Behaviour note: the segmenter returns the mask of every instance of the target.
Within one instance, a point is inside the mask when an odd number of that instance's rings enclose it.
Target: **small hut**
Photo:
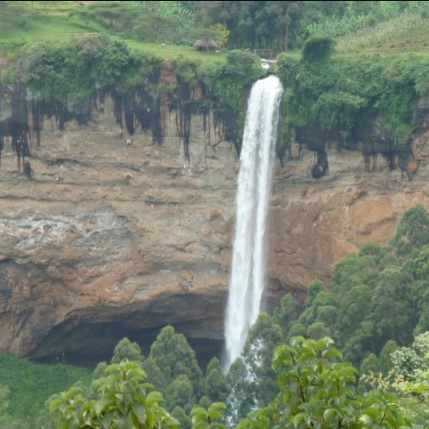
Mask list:
[[[200,51],[216,51],[217,47],[217,46],[216,42],[212,39],[208,37],[202,37],[202,38],[195,42],[193,46],[195,48]]]

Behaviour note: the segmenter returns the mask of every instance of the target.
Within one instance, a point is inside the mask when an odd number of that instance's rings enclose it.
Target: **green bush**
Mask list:
[[[360,132],[364,126],[372,128],[372,132],[387,136],[397,148],[405,146],[408,142],[414,127],[419,125],[417,111],[419,99],[429,93],[429,60],[427,56],[414,54],[386,57],[375,55],[334,56],[323,61],[299,61],[295,56],[285,53],[279,56],[277,62],[277,71],[285,89],[284,100],[284,112],[282,145],[291,143],[293,127],[317,127],[319,135],[342,135],[357,147],[358,138],[353,135]],[[314,59],[317,45],[309,44],[307,56]]]
[[[56,100],[63,103],[67,101],[84,102],[95,88],[101,89],[115,86],[124,93],[141,82],[142,75],[150,76],[160,70],[160,60],[148,54],[138,54],[130,51],[125,42],[111,39],[106,36],[95,34],[88,34],[73,38],[70,42],[59,44],[52,44],[44,43],[25,46],[22,52],[23,77],[26,84],[32,89],[40,93],[41,97],[48,101]]]
[[[332,38],[328,37],[318,36],[320,37],[314,37],[307,39],[304,44],[303,51],[302,55],[304,60],[309,61],[317,61],[329,59],[329,58],[333,52],[335,43]]]

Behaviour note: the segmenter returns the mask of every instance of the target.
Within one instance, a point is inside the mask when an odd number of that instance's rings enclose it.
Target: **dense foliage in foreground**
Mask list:
[[[415,421],[419,424],[428,422],[428,411],[419,407],[425,403],[425,396],[417,393],[411,400],[386,389],[371,388],[361,393],[357,392],[357,371],[350,363],[342,361],[342,355],[333,345],[333,341],[326,337],[319,340],[306,340],[302,337],[295,337],[289,344],[278,347],[274,353],[273,368],[277,374],[278,394],[266,407],[254,410],[237,425],[237,429],[278,428],[367,428],[399,428],[410,427]],[[161,404],[163,397],[146,380],[146,374],[138,363],[123,360],[116,364],[107,366],[102,377],[93,382],[90,388],[73,387],[68,391],[51,397],[50,410],[55,415],[51,427],[60,429],[79,428],[143,429],[158,428],[179,428],[180,424]],[[223,417],[224,404],[217,402],[206,408],[199,406],[191,410],[192,421],[182,426],[194,429],[211,428],[224,428]],[[427,390],[429,386],[426,380],[417,385],[421,392]]]

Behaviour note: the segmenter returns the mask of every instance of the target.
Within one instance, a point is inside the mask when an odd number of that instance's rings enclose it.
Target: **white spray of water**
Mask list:
[[[236,203],[236,223],[230,284],[225,324],[226,353],[224,367],[226,372],[232,362],[241,354],[250,327],[256,320],[260,312],[261,302],[266,280],[265,275],[265,241],[268,208],[271,191],[271,173],[274,156],[280,102],[283,91],[282,86],[278,78],[272,75],[255,83],[252,88],[249,100],[240,159],[240,167]]]

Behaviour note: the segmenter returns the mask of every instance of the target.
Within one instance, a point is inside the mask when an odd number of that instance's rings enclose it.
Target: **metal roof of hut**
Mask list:
[[[195,42],[193,46],[195,48],[199,50],[206,50],[208,51],[217,49],[217,45],[215,41],[212,39],[208,37],[202,37],[202,38]]]

